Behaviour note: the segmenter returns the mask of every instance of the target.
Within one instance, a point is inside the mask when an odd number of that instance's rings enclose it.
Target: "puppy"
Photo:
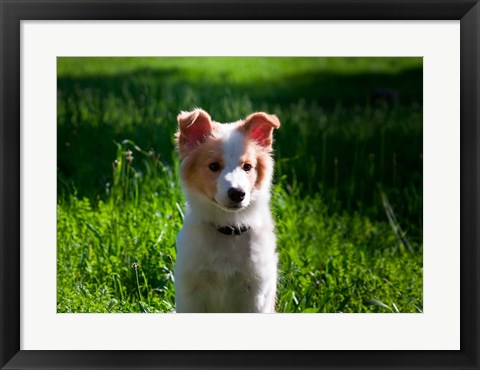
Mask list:
[[[272,154],[273,131],[281,126],[276,116],[261,112],[252,114],[245,119],[233,123],[223,124],[213,121],[208,113],[199,108],[189,112],[181,112],[178,116],[179,129],[176,135],[176,143],[181,160],[180,173],[181,181],[187,202],[183,228],[177,237],[177,252],[175,270],[176,312],[275,312],[278,257],[274,225],[269,206],[273,164]]]

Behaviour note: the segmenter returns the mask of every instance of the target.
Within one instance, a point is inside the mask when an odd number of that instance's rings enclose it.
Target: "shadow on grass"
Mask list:
[[[417,68],[408,68],[393,73],[371,71],[359,73],[334,73],[330,71],[322,71],[302,72],[277,79],[257,79],[248,83],[232,82],[228,73],[220,74],[216,80],[189,75],[179,68],[151,69],[138,69],[132,72],[109,75],[89,75],[85,77],[60,77],[58,81],[58,90],[67,92],[74,90],[96,89],[101,96],[114,95],[123,98],[130,95],[140,97],[148,93],[159,99],[164,98],[165,93],[171,94],[178,100],[187,87],[198,91],[202,105],[208,105],[213,99],[217,100],[229,96],[234,97],[247,96],[257,104],[287,104],[296,102],[300,99],[310,102],[315,102],[328,110],[340,104],[346,108],[353,105],[363,105],[383,96],[389,102],[407,104],[414,102],[421,104],[423,92],[423,68]]]

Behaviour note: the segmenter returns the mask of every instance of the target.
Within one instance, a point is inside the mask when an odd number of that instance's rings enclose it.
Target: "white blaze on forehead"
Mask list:
[[[235,129],[237,127],[233,124],[224,125],[222,127],[222,134],[224,164],[225,168],[229,168],[231,170],[238,166],[240,163],[241,158],[244,153],[245,146],[244,143],[245,137],[239,130]]]
[[[224,167],[220,176],[218,189],[219,193],[226,193],[232,187],[241,189],[245,191],[250,191],[249,181],[247,176],[240,166],[242,157],[245,149],[244,136],[236,127],[235,123],[231,124],[222,124],[222,133],[223,157]]]

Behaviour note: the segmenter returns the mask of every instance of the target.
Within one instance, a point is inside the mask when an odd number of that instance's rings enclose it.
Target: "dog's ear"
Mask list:
[[[196,109],[190,112],[186,112],[182,111],[177,117],[179,128],[176,138],[178,147],[181,153],[188,152],[204,141],[212,131],[212,124],[210,115],[201,109]]]
[[[260,145],[268,149],[271,149],[273,140],[273,129],[278,129],[280,126],[280,121],[275,115],[271,115],[263,112],[258,112],[252,114],[246,118],[243,124],[245,131],[246,136],[255,141]]]

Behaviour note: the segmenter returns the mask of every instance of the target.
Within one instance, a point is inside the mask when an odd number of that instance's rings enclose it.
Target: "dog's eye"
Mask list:
[[[218,162],[214,162],[209,165],[209,169],[214,172],[218,171],[220,168],[220,164]]]
[[[244,171],[248,172],[250,171],[252,167],[249,163],[245,163],[243,166]]]

